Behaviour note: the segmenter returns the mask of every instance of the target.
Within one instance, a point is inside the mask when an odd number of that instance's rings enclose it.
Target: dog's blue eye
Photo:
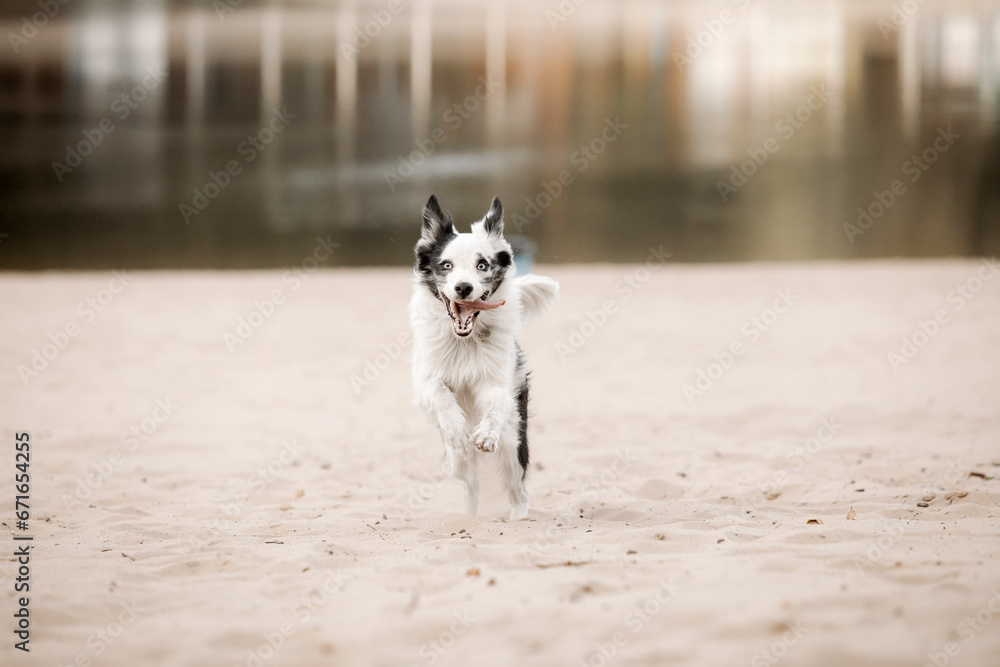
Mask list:
[[[449,270],[453,267],[451,263],[446,261],[447,262],[443,262],[441,266],[445,270]]]
[[[479,271],[485,271],[489,268],[486,262],[480,262],[477,267]]]

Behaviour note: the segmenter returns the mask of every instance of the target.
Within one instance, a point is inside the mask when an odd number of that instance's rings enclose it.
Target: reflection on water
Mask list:
[[[890,2],[726,0],[716,2],[590,1],[583,4],[510,0],[255,4],[226,0],[197,7],[152,1],[123,4],[78,0],[42,23],[36,3],[17,0],[0,9],[0,34],[8,36],[0,66],[2,266],[17,268],[73,267],[284,266],[302,259],[322,234],[341,244],[333,264],[408,264],[423,202],[432,191],[463,222],[481,216],[494,193],[505,201],[508,226],[537,241],[540,262],[642,260],[650,245],[663,246],[681,261],[992,254],[1000,247],[1000,137],[997,126],[1000,67],[1000,5],[995,2]]]

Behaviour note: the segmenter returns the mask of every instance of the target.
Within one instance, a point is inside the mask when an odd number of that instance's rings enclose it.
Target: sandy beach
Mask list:
[[[6,334],[0,339],[3,455],[0,494],[6,555],[0,562],[0,614],[5,619],[0,664],[53,666],[578,665],[1000,666],[1000,273],[985,260],[794,264],[672,265],[651,257],[647,264],[538,268],[563,286],[555,308],[520,337],[533,369],[529,519],[508,523],[506,501],[487,469],[479,517],[460,515],[461,484],[441,473],[443,454],[436,429],[410,403],[407,269],[338,269],[317,271],[62,273],[0,275]],[[14,535],[31,537],[29,654],[14,648],[18,597]],[[20,432],[30,433],[30,517],[26,531],[14,525],[14,440]]]

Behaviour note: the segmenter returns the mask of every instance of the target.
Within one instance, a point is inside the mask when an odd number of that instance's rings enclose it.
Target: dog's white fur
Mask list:
[[[509,245],[502,235],[502,209],[497,198],[484,219],[472,225],[472,233],[456,234],[450,216],[442,211],[433,195],[425,208],[422,236],[418,243],[413,292],[409,310],[414,337],[413,358],[414,403],[429,413],[439,427],[452,473],[465,483],[465,513],[476,514],[479,496],[479,458],[496,454],[511,504],[510,520],[525,518],[529,508],[529,498],[523,482],[527,461],[527,441],[520,429],[521,418],[526,420],[528,370],[514,336],[527,321],[542,313],[558,294],[558,284],[549,278],[534,275],[516,276]],[[462,335],[449,310],[449,301],[474,301],[489,297],[491,303],[503,299],[504,305],[479,312],[472,322],[472,334]],[[524,439],[523,461],[519,461],[518,448]],[[464,295],[458,291],[471,285],[472,292]],[[492,271],[480,270],[488,262]],[[496,286],[497,275],[503,280]]]

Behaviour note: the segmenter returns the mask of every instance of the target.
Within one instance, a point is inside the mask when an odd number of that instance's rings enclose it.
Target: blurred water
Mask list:
[[[7,268],[288,266],[311,254],[318,235],[340,244],[329,265],[409,264],[422,204],[433,191],[462,224],[482,216],[495,193],[505,202],[508,227],[536,242],[539,262],[640,261],[661,244],[675,261],[796,260],[827,258],[993,254],[1000,245],[1000,138],[997,121],[1000,72],[1000,6],[997,2],[724,0],[719,2],[557,1],[256,3],[70,2],[50,20],[35,1],[10,0],[0,11],[0,235],[0,266]]]

